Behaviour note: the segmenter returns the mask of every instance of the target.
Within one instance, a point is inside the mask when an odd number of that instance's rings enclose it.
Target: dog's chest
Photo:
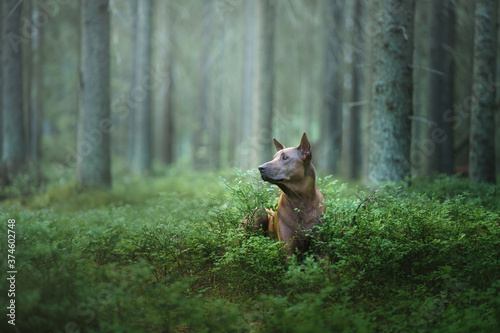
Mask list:
[[[316,225],[320,222],[322,213],[316,209],[307,211],[302,211],[298,209],[278,209],[277,216],[280,224],[283,224],[292,229],[296,231],[307,231],[312,229]]]

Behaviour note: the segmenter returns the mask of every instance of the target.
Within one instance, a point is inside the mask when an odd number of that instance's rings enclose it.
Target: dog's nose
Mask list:
[[[258,167],[259,171],[262,173],[264,173],[266,171],[267,167],[264,165],[262,165]]]

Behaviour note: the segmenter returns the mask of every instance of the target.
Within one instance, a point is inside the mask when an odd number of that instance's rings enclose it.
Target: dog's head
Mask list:
[[[299,146],[292,148],[286,148],[274,138],[273,139],[277,151],[272,160],[259,166],[258,168],[261,174],[262,179],[271,183],[277,185],[301,181],[306,176],[306,172],[309,168],[311,159],[311,148],[306,133],[304,133],[301,139]]]

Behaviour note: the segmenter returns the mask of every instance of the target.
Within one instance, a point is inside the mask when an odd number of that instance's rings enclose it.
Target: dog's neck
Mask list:
[[[314,167],[311,163],[305,171],[305,175],[303,179],[299,182],[293,184],[293,186],[282,184],[278,185],[283,192],[284,200],[288,201],[291,205],[293,207],[300,209],[303,207],[316,207],[322,200],[321,195],[316,185],[316,176]]]

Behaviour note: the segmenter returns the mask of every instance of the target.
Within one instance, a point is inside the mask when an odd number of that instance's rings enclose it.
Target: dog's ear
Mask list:
[[[297,148],[301,151],[305,160],[310,160],[312,156],[311,153],[311,149],[310,144],[307,137],[306,133],[304,132],[302,137],[301,140],[300,144]]]
[[[279,151],[285,149],[285,148],[277,139],[273,137],[273,141],[275,146],[278,152]]]

